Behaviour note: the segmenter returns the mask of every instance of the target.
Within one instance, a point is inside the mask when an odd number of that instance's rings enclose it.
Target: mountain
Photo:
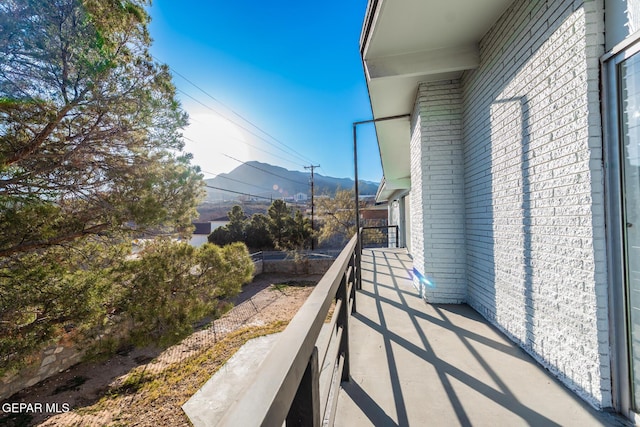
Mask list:
[[[211,179],[206,179],[207,189],[207,196],[206,201],[210,202],[233,199],[248,194],[262,198],[275,199],[282,197],[290,197],[301,192],[310,197],[310,172],[291,171],[281,167],[255,161],[250,161],[239,166],[227,174],[221,174]],[[314,195],[334,194],[338,188],[343,189],[351,189],[354,185],[354,180],[349,178],[336,178],[314,173]],[[379,184],[368,181],[360,181],[359,189],[360,195],[375,195]],[[219,189],[230,190],[223,191]]]

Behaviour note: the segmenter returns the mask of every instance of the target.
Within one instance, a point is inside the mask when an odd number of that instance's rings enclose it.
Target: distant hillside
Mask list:
[[[281,167],[255,161],[251,161],[241,165],[227,174],[221,174],[214,178],[205,180],[210,187],[215,187],[240,193],[245,193],[268,198],[275,198],[292,196],[298,193],[303,193],[310,196],[310,176],[309,172],[291,171]],[[334,195],[337,189],[351,189],[354,185],[353,179],[328,177],[314,172],[315,195],[327,194]],[[207,201],[229,200],[242,195],[207,187]],[[378,187],[378,183],[367,181],[360,181],[359,191],[361,195],[374,195]]]

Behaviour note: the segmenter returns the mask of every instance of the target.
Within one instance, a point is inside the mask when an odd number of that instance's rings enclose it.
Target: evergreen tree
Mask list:
[[[229,236],[232,241],[245,241],[246,234],[245,230],[248,224],[246,216],[241,206],[235,205],[228,213],[229,222],[226,226],[229,232],[230,236]]]
[[[309,219],[303,217],[301,211],[297,210],[292,219],[287,230],[285,242],[285,246],[289,249],[304,249],[310,247],[312,234],[311,223]]]
[[[0,371],[70,328],[83,333],[93,330],[121,307],[116,299],[127,292],[117,287],[130,282],[123,271],[131,247],[126,237],[145,229],[188,232],[204,182],[197,168],[190,165],[190,156],[182,154],[183,144],[180,129],[187,124],[187,117],[178,104],[168,67],[154,63],[148,50],[151,42],[148,30],[147,0],[10,0],[0,2]],[[161,262],[140,264],[137,273],[153,278],[147,268],[158,270],[164,267]],[[185,278],[176,270],[167,271],[172,281]]]
[[[291,211],[283,200],[274,200],[268,210],[268,220],[269,232],[273,240],[275,247],[279,249],[286,249],[286,241],[287,229],[289,228],[292,221]]]
[[[188,120],[178,104],[168,68],[153,62],[148,50],[151,41],[147,29],[149,18],[144,8],[147,2],[143,0],[11,0],[0,4],[0,257],[32,251],[68,242],[93,234],[110,234],[153,226],[167,226],[184,230],[188,228],[202,190],[202,180],[197,170],[189,164],[190,157],[178,154],[183,147],[180,130]]]
[[[231,233],[227,227],[228,226],[217,227],[208,237],[208,242],[220,246],[224,246],[236,241],[232,239]]]
[[[268,217],[263,214],[253,214],[246,228],[246,245],[253,250],[274,250],[274,245],[273,240],[269,234],[268,221]]]
[[[241,207],[236,204],[228,214],[229,220],[228,224],[213,231],[208,238],[209,242],[221,246],[236,242],[243,242],[253,250],[265,250],[274,249],[285,250],[302,249],[310,246],[312,233],[310,220],[304,217],[300,211],[293,212],[283,200],[275,200],[269,208],[266,216],[262,214],[255,214],[248,220]]]
[[[247,219],[241,206],[235,204],[227,214],[229,221],[226,225],[215,229],[208,237],[208,241],[211,243],[222,246],[235,242],[246,242],[246,237]]]

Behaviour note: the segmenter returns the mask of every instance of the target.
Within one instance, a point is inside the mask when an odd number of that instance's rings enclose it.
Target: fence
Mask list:
[[[304,275],[323,275],[327,271],[341,251],[327,250],[322,251],[301,251],[293,253],[280,251],[263,251],[250,254],[254,265],[254,276],[263,273],[280,273]]]
[[[362,237],[362,248],[395,248],[399,247],[399,227],[396,225],[391,225],[387,226],[361,227]]]
[[[254,425],[277,426],[282,424],[304,426],[332,425],[341,381],[349,380],[349,368],[348,324],[351,312],[355,310],[355,290],[360,278],[359,263],[360,246],[355,235],[340,254],[283,333],[274,347],[266,356],[259,373],[236,402],[229,409],[218,425],[225,426],[243,426]]]

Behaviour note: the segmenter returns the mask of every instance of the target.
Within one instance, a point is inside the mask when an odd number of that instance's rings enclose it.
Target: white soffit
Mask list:
[[[365,24],[369,28],[367,39],[362,41],[362,49],[365,59],[397,55],[404,53],[412,53],[473,45],[479,40],[514,0],[370,0],[371,6],[375,3],[376,10],[372,11],[371,21]]]
[[[412,113],[418,84],[422,82],[452,79],[460,77],[463,71],[477,67],[479,63],[478,42],[514,0],[370,0],[361,38],[361,50],[374,118],[379,118]],[[406,184],[409,174],[409,120],[377,122],[376,125],[383,167],[387,187],[393,188]]]

